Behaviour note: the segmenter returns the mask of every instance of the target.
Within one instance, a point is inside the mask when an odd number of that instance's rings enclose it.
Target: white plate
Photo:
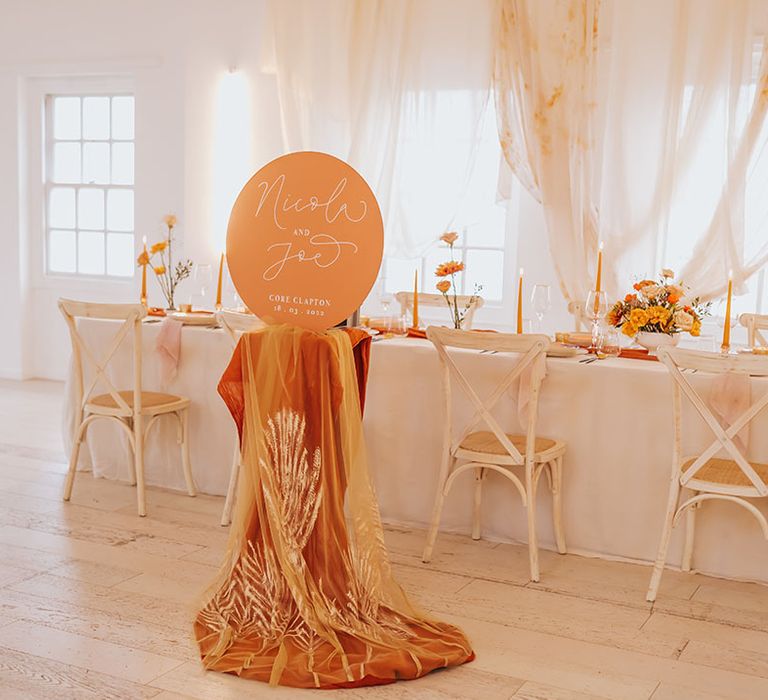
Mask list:
[[[179,311],[167,313],[168,317],[181,322],[185,325],[212,326],[218,325],[215,315],[213,313],[205,312],[180,312]]]
[[[588,351],[584,348],[569,346],[554,342],[548,346],[546,353],[548,357],[554,357],[565,358],[579,355],[588,354]]]

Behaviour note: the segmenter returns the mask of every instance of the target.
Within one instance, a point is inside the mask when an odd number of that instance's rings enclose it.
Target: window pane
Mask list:
[[[53,181],[60,183],[79,183],[81,176],[81,152],[79,143],[55,143],[53,153]]]
[[[70,140],[80,139],[80,97],[58,97],[54,99],[53,110],[53,131],[55,139]]]
[[[71,188],[55,188],[51,190],[49,203],[48,220],[48,226],[55,228],[75,228],[75,190]]]
[[[107,184],[109,181],[110,163],[109,148],[109,143],[85,143],[83,146],[83,182],[89,184]]]
[[[134,183],[134,143],[112,143],[112,183],[130,185]]]
[[[385,291],[390,294],[394,294],[400,291],[413,291],[413,279],[414,271],[421,266],[421,259],[386,258],[386,280]],[[420,280],[420,289],[424,291],[433,291],[424,285],[425,280]],[[391,308],[392,313],[397,313],[399,309]]]
[[[134,137],[134,98],[130,96],[121,96],[112,98],[112,138],[119,140],[132,140]]]
[[[108,139],[110,134],[109,97],[88,97],[83,99],[83,138],[91,140],[96,139]]]
[[[127,277],[133,277],[135,266],[134,238],[133,234],[117,233],[107,233],[107,274],[111,275]]]
[[[486,300],[498,301],[502,300],[503,278],[503,255],[502,251],[468,250],[466,256],[467,260],[464,274],[465,280],[465,293],[473,293],[475,284],[482,285],[482,290],[478,293]]]
[[[107,220],[108,228],[115,231],[133,231],[133,192],[129,190],[109,190],[107,198]]]
[[[48,261],[48,268],[50,272],[71,273],[76,272],[76,256],[75,231],[51,230],[49,236]]]
[[[85,229],[95,229],[99,230],[104,228],[104,191],[100,189],[81,189],[78,194],[78,227]]]
[[[104,274],[104,234],[99,232],[80,231],[78,241],[78,272],[82,274]]]

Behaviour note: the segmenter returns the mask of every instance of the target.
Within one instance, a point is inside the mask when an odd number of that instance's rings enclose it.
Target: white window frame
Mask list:
[[[48,233],[46,219],[49,186],[82,187],[83,183],[78,184],[48,183],[47,168],[51,161],[47,133],[46,97],[50,95],[59,96],[104,96],[131,95],[136,97],[135,82],[132,77],[124,75],[106,76],[74,76],[39,78],[28,78],[25,82],[26,98],[26,113],[20,121],[20,130],[25,134],[21,142],[26,144],[27,158],[26,196],[27,204],[26,212],[28,239],[27,255],[29,279],[33,287],[43,289],[54,289],[63,294],[77,294],[95,286],[121,288],[134,287],[136,278],[136,269],[132,276],[92,275],[73,273],[47,272],[47,237]],[[137,190],[136,165],[134,160],[134,185],[93,185],[106,189],[111,187],[132,189],[134,193],[134,223],[137,208],[136,197]],[[134,140],[134,155],[138,150],[136,143],[137,127],[135,127]],[[134,250],[137,250],[137,233],[134,225]]]

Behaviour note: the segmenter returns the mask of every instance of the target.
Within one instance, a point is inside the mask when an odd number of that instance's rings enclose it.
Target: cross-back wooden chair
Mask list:
[[[561,441],[536,436],[538,398],[543,377],[548,337],[543,335],[522,335],[465,331],[429,326],[426,337],[435,345],[440,360],[446,410],[442,457],[432,518],[423,555],[423,562],[430,561],[439,525],[444,500],[459,475],[469,471],[474,472],[475,482],[472,539],[480,539],[480,516],[483,480],[491,470],[510,480],[519,493],[527,512],[530,576],[532,581],[539,581],[539,569],[535,511],[537,485],[542,472],[546,470],[553,498],[553,522],[558,551],[565,554],[566,548],[562,519],[562,466],[566,445]],[[518,357],[487,399],[482,400],[468,379],[457,366],[449,348],[516,353]],[[526,435],[506,434],[491,412],[514,382],[529,373],[529,396]],[[460,431],[453,431],[453,413],[452,386],[455,382],[475,409],[472,418]],[[515,473],[516,468],[523,468],[522,478]],[[485,429],[476,430],[482,423]]]
[[[107,419],[119,425],[126,435],[133,454],[131,465],[131,485],[137,485],[138,512],[140,516],[146,516],[145,484],[143,455],[146,438],[151,428],[162,415],[174,415],[178,422],[178,438],[187,490],[190,496],[196,495],[190,464],[188,437],[188,417],[189,399],[171,394],[147,391],[142,389],[142,321],[147,312],[142,304],[108,304],[59,299],[58,306],[68,326],[72,347],[75,384],[78,402],[73,440],[64,492],[64,501],[70,501],[81,446],[89,425],[97,419]],[[78,328],[76,318],[85,318],[122,321],[105,352],[100,353],[87,344]],[[123,340],[132,336],[133,347],[133,389],[120,391],[109,378],[107,370]],[[95,393],[100,384],[107,393]]]
[[[460,310],[467,309],[463,325],[465,329],[471,330],[475,312],[483,306],[484,302],[483,298],[477,295],[457,295],[457,302]],[[419,293],[419,306],[426,308],[442,308],[446,313],[450,313],[445,300],[442,294],[424,293]],[[413,292],[405,291],[395,293],[395,298],[401,307],[401,314],[404,316],[412,316],[414,295]]]
[[[585,306],[584,302],[578,301],[571,301],[568,305],[568,311],[574,318],[574,331],[578,333],[589,329],[592,321],[585,315]]]
[[[232,311],[223,310],[216,312],[216,317],[219,324],[229,336],[234,350],[242,334],[257,330],[265,325],[259,318],[251,314]],[[220,523],[222,527],[231,524],[231,518],[237,484],[239,477],[241,459],[240,442],[238,432],[235,431],[234,441],[233,458],[230,471],[230,477],[223,511]]]
[[[696,510],[706,500],[718,499],[733,502],[746,509],[757,519],[764,535],[768,540],[768,522],[762,512],[746,499],[768,497],[768,465],[750,462],[735,442],[736,435],[768,406],[768,392],[757,400],[728,427],[718,419],[683,371],[688,369],[712,375],[721,375],[731,372],[755,375],[768,375],[768,358],[748,355],[731,356],[674,348],[664,348],[659,350],[659,357],[666,366],[673,379],[673,407],[675,432],[672,455],[672,468],[667,508],[658,551],[647,595],[647,601],[655,601],[665,564],[672,531],[682,515],[686,513],[686,533],[682,564],[683,570],[690,571],[693,551]],[[713,442],[698,455],[686,456],[682,455],[682,395],[687,398],[714,436]],[[680,495],[684,487],[693,493],[681,503]],[[722,449],[728,454],[726,458],[716,456]]]
[[[748,333],[748,343],[750,347],[763,346],[768,346],[768,339],[760,332],[768,330],[768,315],[762,314],[755,314],[745,313],[740,315],[739,320],[740,324],[746,328]]]

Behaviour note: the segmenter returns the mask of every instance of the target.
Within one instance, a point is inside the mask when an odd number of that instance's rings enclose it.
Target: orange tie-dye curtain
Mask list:
[[[619,294],[633,277],[653,275],[662,267],[673,267],[696,294],[709,298],[722,294],[729,269],[733,269],[737,286],[768,261],[768,198],[755,195],[768,176],[766,113],[768,90],[765,32],[768,21],[768,4],[740,0],[646,0],[639,2],[601,0],[501,0],[497,7],[494,67],[494,89],[500,139],[505,159],[524,187],[543,205],[551,254],[565,298],[581,302],[593,284],[598,240],[605,241],[604,283],[610,294]]]

